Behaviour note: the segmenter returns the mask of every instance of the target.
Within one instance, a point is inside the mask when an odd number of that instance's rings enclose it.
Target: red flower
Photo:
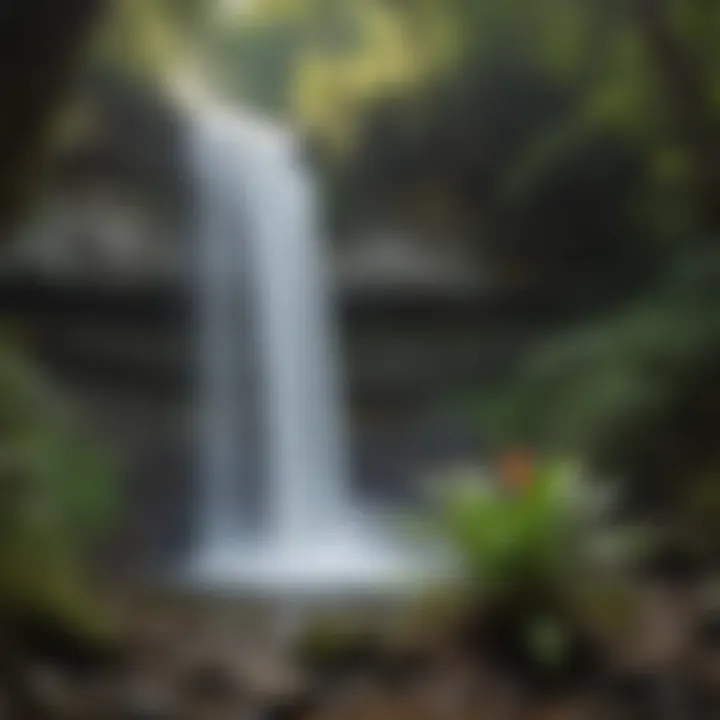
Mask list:
[[[497,462],[497,473],[501,487],[515,494],[523,492],[532,482],[534,465],[532,455],[528,452],[521,449],[511,449],[500,456]]]

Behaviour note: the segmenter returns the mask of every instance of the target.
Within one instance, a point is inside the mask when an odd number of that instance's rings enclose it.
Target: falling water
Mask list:
[[[332,336],[328,287],[311,179],[302,165],[292,136],[274,127],[238,115],[205,109],[198,117],[192,132],[193,159],[198,183],[198,297],[200,325],[200,485],[201,489],[200,552],[196,571],[208,582],[302,590],[396,582],[408,567],[407,560],[371,532],[349,490],[344,423],[338,377],[338,350]],[[251,505],[249,487],[260,486],[264,501]],[[260,422],[260,437],[253,440],[251,427]]]

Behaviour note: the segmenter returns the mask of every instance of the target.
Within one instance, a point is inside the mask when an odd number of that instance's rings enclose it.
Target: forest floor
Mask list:
[[[242,718],[280,720],[606,720],[720,720],[720,631],[716,625],[699,631],[699,605],[697,589],[647,588],[641,629],[619,644],[610,664],[590,679],[544,692],[530,689],[520,678],[501,671],[490,662],[470,662],[439,649],[431,663],[413,664],[389,674],[367,663],[318,681],[290,652],[291,639],[312,614],[308,607],[259,599],[198,596],[136,590],[111,593],[108,605],[119,624],[123,662],[101,671],[72,677],[38,667],[32,682],[48,711],[41,717],[71,720],[238,720]],[[402,607],[358,606],[342,610],[370,625],[391,629],[401,619]]]

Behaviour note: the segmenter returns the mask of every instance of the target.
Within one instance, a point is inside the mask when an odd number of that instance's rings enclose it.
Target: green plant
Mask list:
[[[636,531],[612,522],[613,496],[609,489],[588,483],[576,466],[568,463],[541,463],[530,470],[524,487],[506,487],[502,479],[485,470],[472,468],[447,478],[443,485],[435,519],[440,536],[458,558],[473,589],[485,595],[502,595],[522,591],[555,591],[570,581],[574,584],[586,573],[615,570],[637,550],[641,537]]]
[[[594,466],[623,475],[628,494],[636,505],[677,517],[689,487],[700,481],[699,494],[706,479],[719,466],[715,430],[720,420],[720,403],[716,392],[720,327],[720,253],[713,247],[701,243],[677,250],[654,291],[603,317],[590,318],[582,325],[564,329],[525,354],[514,375],[499,390],[492,403],[483,402],[479,418],[498,444],[521,441],[551,453],[568,453],[590,459]]]
[[[92,449],[80,434],[76,420],[27,359],[6,343],[0,346],[0,600],[4,606],[24,608],[33,607],[39,612],[75,614],[81,604],[82,568],[84,555],[99,531],[108,523],[113,502],[110,465],[102,454]]]
[[[7,696],[12,716],[38,717],[37,698],[26,690],[27,664],[46,663],[68,670],[105,667],[117,657],[116,633],[108,618],[101,613],[91,593],[84,561],[98,532],[106,526],[113,503],[110,465],[101,454],[93,450],[65,405],[12,342],[0,341],[0,634],[3,638],[0,660],[3,693]]]
[[[647,535],[634,527],[619,524],[613,516],[614,495],[606,486],[590,483],[577,466],[570,463],[530,463],[514,477],[471,467],[445,479],[433,517],[435,532],[460,563],[461,589],[470,602],[462,628],[465,642],[490,649],[511,665],[530,664],[554,672],[591,658],[596,638],[607,634],[634,610],[625,571],[647,543]]]

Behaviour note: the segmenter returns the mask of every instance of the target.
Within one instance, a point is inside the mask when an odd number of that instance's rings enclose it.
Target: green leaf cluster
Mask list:
[[[532,472],[526,487],[519,489],[503,487],[501,478],[486,470],[475,468],[460,471],[443,479],[433,519],[437,534],[460,561],[464,577],[472,593],[493,603],[502,598],[511,601],[532,598],[552,601],[569,599],[584,583],[619,572],[640,553],[647,539],[637,528],[620,524],[614,516],[614,495],[602,485],[590,483],[575,464],[560,462],[541,462]]]
[[[102,530],[108,527],[115,504],[111,463],[101,452],[91,449],[76,420],[24,356],[6,342],[0,349],[0,602],[11,606],[43,608],[48,612],[70,612],[79,601],[84,583],[83,563],[87,551]]]

